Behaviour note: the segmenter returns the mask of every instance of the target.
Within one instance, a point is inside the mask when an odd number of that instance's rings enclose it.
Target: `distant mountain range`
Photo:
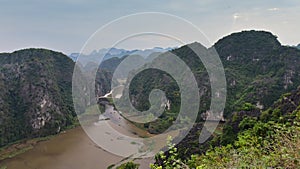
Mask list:
[[[292,46],[290,46],[298,49],[300,49],[300,44]]]
[[[167,47],[169,48],[153,47],[155,48],[141,50],[141,49],[130,50],[114,48],[106,48],[98,50],[99,51],[95,50],[94,51],[87,55],[82,54],[82,58],[79,59],[81,60],[85,63],[84,59],[87,62],[94,62],[98,61],[99,57],[103,57],[103,61],[106,60],[110,59],[115,57],[120,58],[127,55],[139,55],[143,57],[147,57],[153,53],[162,53],[171,50],[175,48]],[[74,61],[76,61],[80,54],[81,53],[72,53],[68,56]]]

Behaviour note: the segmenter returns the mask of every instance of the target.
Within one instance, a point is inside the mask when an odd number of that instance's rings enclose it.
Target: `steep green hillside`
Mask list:
[[[296,49],[289,47],[281,46],[276,37],[270,33],[261,31],[247,31],[233,34],[220,40],[214,45],[220,56],[224,65],[226,74],[228,88],[228,92],[226,112],[228,114],[241,107],[244,103],[248,102],[258,106],[259,107],[268,107],[282,94],[295,88],[300,84],[299,77],[299,73],[300,69],[299,65],[300,59],[300,52]]]
[[[65,127],[73,124],[76,116],[72,103],[71,87],[74,62],[62,53],[54,52],[49,50],[39,49],[27,49],[9,53],[0,54],[0,139],[0,146],[22,139],[48,135],[56,133]]]
[[[300,83],[300,51],[294,48],[283,46],[278,42],[277,37],[268,32],[258,31],[245,31],[230,35],[220,40],[213,46],[218,53],[224,66],[227,83],[227,100],[224,115],[229,117],[233,111],[242,108],[245,103],[250,103],[263,110],[271,105],[280,95],[297,87]],[[169,89],[176,89],[176,83],[163,72],[159,71],[144,71],[135,77],[130,85],[131,97],[136,107],[142,109],[148,109],[148,97],[143,95],[148,94],[151,89],[156,87],[167,91]],[[199,114],[206,112],[209,108],[210,102],[210,85],[208,75],[201,61],[191,49],[187,45],[171,51],[178,56],[190,67],[194,74],[198,83],[199,91],[201,98]],[[173,100],[178,100],[179,96],[174,94],[167,94],[168,99],[172,101],[170,106],[178,110],[178,102]],[[199,44],[195,43],[196,46],[203,47]],[[160,77],[164,77],[163,81]],[[176,94],[176,90],[172,91]],[[208,50],[214,50],[211,48]]]
[[[238,133],[237,131],[237,136],[232,143],[221,146],[211,146],[207,151],[200,154],[194,154],[187,160],[182,159],[183,157],[178,155],[178,151],[170,142],[169,145],[171,149],[167,154],[160,153],[162,154],[157,155],[156,164],[151,165],[153,169],[166,168],[195,168],[199,169],[206,168],[298,168],[300,161],[300,108],[300,87],[299,89],[283,95],[269,108],[260,115],[256,116],[252,114],[254,110],[243,110],[237,114],[244,116],[241,120],[231,119],[237,123]]]

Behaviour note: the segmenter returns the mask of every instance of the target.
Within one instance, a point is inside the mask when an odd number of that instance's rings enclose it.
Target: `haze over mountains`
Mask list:
[[[103,57],[103,60],[106,60],[115,57],[120,58],[127,55],[139,55],[143,57],[146,57],[153,53],[162,53],[170,50],[175,48],[168,47],[170,48],[153,47],[155,48],[141,50],[141,49],[130,50],[114,48],[114,47],[112,48],[106,48],[98,50],[99,51],[95,50],[89,54],[82,54],[82,57],[86,57],[86,62],[92,62],[97,61],[94,57],[101,58]],[[68,56],[73,60],[76,61],[80,54],[81,53],[73,53]],[[85,59],[81,58],[81,59],[83,63]]]

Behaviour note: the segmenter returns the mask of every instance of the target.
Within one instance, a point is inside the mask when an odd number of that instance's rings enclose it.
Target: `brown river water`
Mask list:
[[[4,160],[0,166],[7,166],[7,169],[105,169],[109,166],[113,164],[119,164],[125,157],[118,156],[104,150],[95,144],[87,135],[81,127],[76,127],[78,128],[71,129],[52,138],[46,141],[40,142],[35,145],[34,148],[22,154],[16,156],[11,159]],[[142,130],[124,122],[124,124],[127,127],[111,124],[115,129],[129,136],[132,136],[137,134],[148,135]],[[152,160],[150,159],[136,160],[135,162],[140,163],[140,168],[144,169],[149,168],[149,164]]]

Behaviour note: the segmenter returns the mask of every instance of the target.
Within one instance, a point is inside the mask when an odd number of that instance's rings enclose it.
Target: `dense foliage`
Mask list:
[[[178,157],[177,149],[171,144],[168,145],[170,149],[167,156],[163,153],[158,154],[156,158],[157,160],[156,164],[151,164],[151,169],[174,168],[195,168],[199,169],[206,168],[281,168],[297,168],[300,164],[300,104],[299,100],[293,100],[283,101],[280,99],[267,111],[271,111],[283,107],[288,107],[291,109],[281,111],[282,115],[275,119],[270,115],[268,118],[264,117],[257,118],[255,117],[245,116],[242,121],[239,122],[239,132],[236,139],[234,140],[233,144],[228,144],[221,146],[212,147],[203,154],[195,154],[191,156],[191,158],[182,162],[182,157]],[[300,90],[299,90],[287,97],[291,98],[300,98]],[[288,105],[294,105],[296,101],[297,105],[293,107]]]
[[[22,139],[50,135],[48,134],[53,134],[66,127],[74,124],[76,115],[73,110],[71,89],[72,79],[72,75],[74,64],[71,59],[61,53],[51,51],[42,49],[27,49],[11,53],[6,53],[0,54],[0,139],[0,146]]]
[[[136,164],[132,162],[128,162],[126,163],[125,163],[117,167],[117,169],[138,169],[139,168],[139,164]]]
[[[210,139],[203,146],[197,144],[199,133],[202,127],[200,115],[209,109],[210,99],[210,85],[208,75],[201,61],[187,45],[172,51],[190,67],[197,81],[201,98],[199,113],[199,122],[179,145],[174,146],[169,143],[171,150],[157,155],[156,162],[151,168],[245,168],[249,167],[256,168],[280,168],[296,168],[299,164],[299,113],[300,95],[299,91],[287,93],[296,89],[300,84],[300,51],[295,48],[282,46],[274,35],[268,32],[260,31],[244,31],[222,38],[213,47],[206,50],[217,50],[224,67],[227,81],[227,100],[224,114],[227,119],[227,123],[219,125],[218,129],[223,131],[216,131]],[[171,112],[166,111],[161,118],[143,127],[152,133],[161,132],[165,128],[172,124],[172,120],[178,112],[180,100],[180,93],[175,82],[169,75],[162,71],[148,70],[137,75],[130,84],[131,98],[137,109],[144,110],[149,108],[148,95],[153,88],[158,88],[166,91],[166,96],[171,102]],[[193,155],[188,159],[191,151]]]

